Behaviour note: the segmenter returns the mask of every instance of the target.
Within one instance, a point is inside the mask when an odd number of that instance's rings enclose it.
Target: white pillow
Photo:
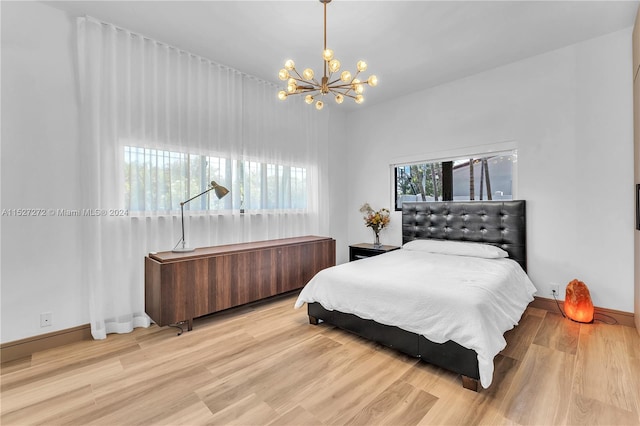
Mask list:
[[[458,241],[418,239],[409,242],[403,245],[403,249],[453,255],[466,256],[485,258],[503,258],[508,257],[508,253],[499,247],[487,244],[471,242],[466,242]]]

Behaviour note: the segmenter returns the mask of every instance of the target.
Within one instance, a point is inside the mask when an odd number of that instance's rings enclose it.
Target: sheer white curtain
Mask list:
[[[320,208],[328,210],[327,182],[327,114],[310,108],[299,100],[277,101],[277,88],[273,85],[160,42],[91,18],[78,18],[78,59],[82,132],[82,184],[84,207],[96,212],[83,218],[83,278],[89,288],[91,325],[93,337],[100,340],[110,333],[130,332],[134,327],[149,326],[149,319],[144,312],[144,258],[150,251],[171,251],[181,236],[179,203],[203,191],[212,179],[230,189],[231,193],[220,201],[207,194],[185,205],[185,230],[188,246],[195,247],[314,234],[326,235],[329,223]]]

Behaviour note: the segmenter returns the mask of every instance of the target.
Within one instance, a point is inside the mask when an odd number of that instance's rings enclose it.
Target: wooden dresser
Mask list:
[[[146,312],[160,327],[185,321],[191,331],[194,318],[301,288],[320,270],[335,265],[335,240],[328,237],[306,236],[292,238],[200,248],[188,253],[159,252],[149,254],[145,259],[145,298]]]

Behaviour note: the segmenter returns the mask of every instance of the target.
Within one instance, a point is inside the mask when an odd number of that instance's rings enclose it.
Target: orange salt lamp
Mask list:
[[[593,322],[594,308],[587,286],[582,282],[576,279],[574,279],[567,285],[564,306],[567,317],[575,321],[583,323],[589,323]]]

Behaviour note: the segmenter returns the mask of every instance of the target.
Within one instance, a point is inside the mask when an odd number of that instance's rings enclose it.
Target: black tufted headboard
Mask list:
[[[479,201],[457,202],[403,202],[402,219],[402,226],[403,244],[416,239],[433,239],[463,241],[488,243],[500,247],[509,253],[509,257],[519,263],[526,272],[526,203],[523,199],[515,201]]]

